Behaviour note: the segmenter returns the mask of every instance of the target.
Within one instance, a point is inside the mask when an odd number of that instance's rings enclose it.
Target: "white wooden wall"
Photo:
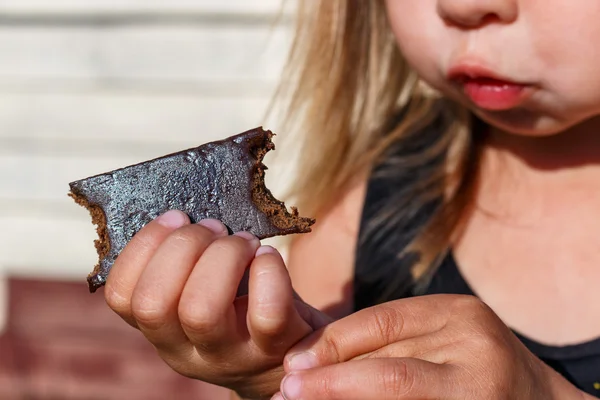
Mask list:
[[[282,0],[0,0],[0,272],[11,275],[83,280],[97,259],[93,246],[95,232],[86,210],[75,205],[67,195],[70,181],[234,134],[262,124],[264,111],[286,54],[290,37],[290,14],[284,15],[282,24],[274,25]]]

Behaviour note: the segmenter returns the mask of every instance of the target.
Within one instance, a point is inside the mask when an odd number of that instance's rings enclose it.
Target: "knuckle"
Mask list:
[[[455,315],[459,315],[463,321],[468,321],[469,323],[465,325],[474,336],[480,339],[476,340],[487,346],[488,343],[497,344],[501,339],[495,332],[502,333],[503,324],[490,307],[475,296],[460,296],[456,301],[454,305],[454,311]]]
[[[461,295],[455,297],[453,304],[453,308],[458,312],[463,313],[470,315],[477,316],[486,315],[490,310],[488,306],[482,301],[478,297],[471,295]]]
[[[164,326],[167,318],[168,311],[162,302],[158,301],[151,296],[142,293],[138,294],[134,294],[131,304],[131,309],[132,315],[139,325],[151,330],[157,330]]]
[[[248,253],[249,243],[248,241],[240,237],[234,236],[229,236],[217,239],[210,245],[208,249],[211,253],[224,254],[232,254],[237,255],[244,254]]]
[[[146,251],[155,247],[156,243],[159,239],[159,237],[156,233],[152,235],[152,232],[144,231],[142,230],[147,228],[147,226],[141,229],[141,231],[134,235],[130,242],[125,246],[130,249],[134,249],[136,252],[141,251]],[[116,262],[120,261],[118,257]]]
[[[498,336],[484,332],[480,332],[469,337],[469,346],[474,356],[480,355],[485,355],[487,359],[494,359],[494,364],[500,364],[504,363],[506,356],[506,348],[507,344]]]
[[[342,349],[344,348],[343,340],[341,339],[345,337],[344,333],[337,332],[334,330],[325,328],[323,339],[324,339],[324,347],[331,358],[337,363],[347,361]]]
[[[452,307],[456,309],[461,311],[468,310],[477,309],[481,302],[476,296],[468,295],[458,295],[453,297]]]
[[[459,316],[464,320],[468,320],[472,322],[474,326],[484,327],[487,326],[496,326],[498,321],[494,313],[488,305],[475,296],[457,296],[452,305],[452,310],[453,314]]]
[[[404,398],[405,395],[412,393],[416,385],[417,377],[413,370],[408,368],[407,362],[404,360],[394,360],[391,362],[381,364],[381,369],[378,374],[380,380],[379,384],[386,394],[391,394],[393,398]]]
[[[196,247],[197,246],[209,242],[212,238],[211,234],[204,228],[198,225],[187,225],[176,230],[169,236],[167,240],[177,247],[180,248]]]
[[[277,337],[285,333],[285,329],[286,327],[285,323],[285,319],[276,317],[274,317],[267,312],[258,312],[251,316],[251,322],[254,328],[259,331],[263,335],[269,337]]]
[[[495,345],[493,339],[488,335],[482,332],[471,336],[469,339],[470,346],[473,350],[475,354],[483,354],[487,353],[490,349],[494,349]]]
[[[130,299],[126,296],[122,295],[118,289],[118,285],[112,284],[107,284],[105,287],[104,294],[105,300],[108,306],[115,312],[120,315],[129,314],[131,310],[131,304]]]
[[[379,338],[385,343],[389,343],[395,341],[395,338],[401,335],[404,325],[404,318],[402,313],[398,312],[395,308],[383,305],[381,305],[373,309],[373,313],[370,320],[367,325],[372,334],[378,338]]]
[[[221,317],[207,305],[195,304],[191,302],[186,302],[179,305],[178,313],[180,322],[184,329],[188,331],[193,332],[195,336],[202,335],[208,335],[216,331],[219,325]]]

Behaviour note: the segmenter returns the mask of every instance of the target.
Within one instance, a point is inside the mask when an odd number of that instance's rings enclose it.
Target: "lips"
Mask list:
[[[499,76],[493,72],[477,66],[467,65],[458,65],[450,70],[448,77],[454,84],[458,86],[474,105],[482,109],[497,111],[506,110],[518,107],[526,100],[530,91],[531,85],[522,83],[515,82]]]

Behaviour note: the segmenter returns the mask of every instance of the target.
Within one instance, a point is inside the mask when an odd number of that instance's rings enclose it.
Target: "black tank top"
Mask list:
[[[375,175],[381,168],[385,168],[385,158],[374,170],[368,184],[363,211],[357,249],[354,282],[354,302],[356,310],[386,301],[420,295],[447,293],[456,294],[475,295],[461,274],[451,253],[447,255],[440,266],[424,285],[412,281],[410,270],[414,259],[410,254],[402,258],[398,258],[398,253],[409,242],[436,207],[436,202],[424,205],[407,221],[398,221],[397,225],[387,229],[383,234],[380,229],[372,229],[373,224],[385,210],[389,216],[394,206],[390,199],[394,191],[410,181],[414,175],[409,172],[401,171],[391,174]],[[560,347],[543,345],[516,332],[516,336],[539,358],[562,375],[578,388],[590,394],[600,397],[600,338],[584,343]],[[423,137],[437,134],[441,128],[441,121],[437,121],[423,131]],[[389,154],[396,154],[404,149],[391,149]]]

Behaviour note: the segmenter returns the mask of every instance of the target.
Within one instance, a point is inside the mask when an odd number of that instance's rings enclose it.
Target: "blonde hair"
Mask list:
[[[388,22],[383,0],[310,0],[300,1],[294,42],[277,96],[277,104],[285,104],[285,122],[281,128],[284,154],[296,154],[294,165],[302,165],[292,187],[294,200],[303,214],[319,217],[354,178],[369,170],[394,143],[409,142],[441,112],[436,105],[440,100],[426,90],[401,55]],[[447,249],[469,199],[474,182],[472,167],[475,158],[468,111],[455,104],[446,101],[443,110],[452,114],[449,123],[430,145],[418,149],[395,160],[396,168],[407,168],[420,173],[420,178],[413,186],[402,191],[404,199],[395,199],[394,216],[382,214],[373,224],[373,229],[415,210],[401,209],[404,204],[424,203],[436,198],[442,199],[429,221],[410,242],[403,253],[416,251],[421,255],[411,270],[414,278],[419,279],[427,274]],[[399,110],[404,110],[402,119],[394,125]],[[419,168],[429,165],[425,174]]]

